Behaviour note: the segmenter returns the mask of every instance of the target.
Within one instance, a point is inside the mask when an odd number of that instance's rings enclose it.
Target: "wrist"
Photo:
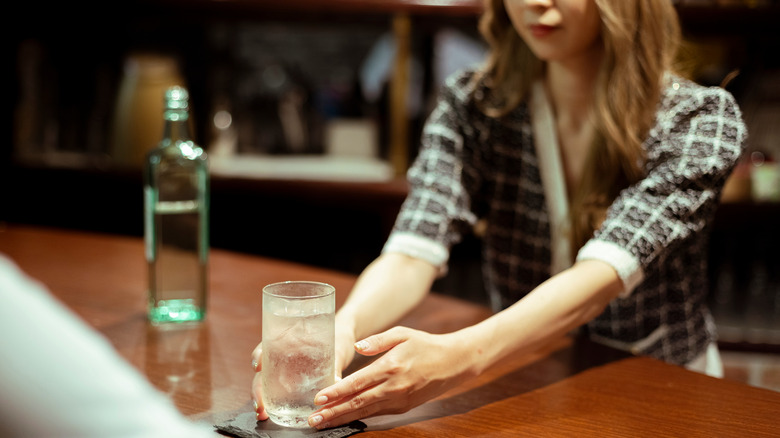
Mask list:
[[[479,331],[474,329],[474,326],[461,329],[451,334],[456,341],[455,345],[458,350],[458,355],[464,373],[472,377],[475,377],[483,373],[485,369],[489,368],[491,364],[489,360],[488,351],[484,348],[485,344],[479,336]]]
[[[357,340],[356,337],[357,336],[354,318],[349,317],[340,312],[338,312],[335,317],[335,328],[337,335],[336,336],[350,338],[353,344]]]

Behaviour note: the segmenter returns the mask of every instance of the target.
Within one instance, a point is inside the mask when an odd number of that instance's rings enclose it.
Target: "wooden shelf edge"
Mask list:
[[[380,14],[386,14],[405,13],[419,15],[475,16],[481,14],[483,8],[481,0],[282,0],[159,0],[155,1],[144,0],[151,5],[180,6],[185,9],[201,8],[218,9],[235,9],[253,11],[319,13]]]

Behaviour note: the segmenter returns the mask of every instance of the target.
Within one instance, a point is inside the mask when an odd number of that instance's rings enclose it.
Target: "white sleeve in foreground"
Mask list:
[[[585,244],[580,250],[577,256],[577,261],[586,260],[600,260],[612,266],[616,271],[623,283],[624,289],[619,296],[622,298],[629,296],[632,292],[644,279],[644,274],[637,258],[627,250],[611,242],[600,240],[592,239]]]
[[[188,421],[165,395],[161,393],[115,351],[109,341],[51,296],[44,286],[23,274],[10,260],[0,255],[0,331],[4,335],[0,347],[0,420],[0,436],[29,438],[62,436],[86,438],[99,437],[134,438],[194,438],[215,436],[211,428]]]
[[[411,233],[401,232],[392,232],[381,253],[400,253],[429,262],[437,268],[440,276],[445,274],[447,270],[447,263],[449,256],[449,250],[444,246],[437,242]]]

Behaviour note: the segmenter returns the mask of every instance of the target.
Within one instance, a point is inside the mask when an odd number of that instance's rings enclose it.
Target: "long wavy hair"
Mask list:
[[[596,134],[589,152],[581,180],[570,199],[571,237],[574,254],[590,238],[603,219],[606,210],[621,190],[640,179],[644,174],[644,155],[642,144],[653,124],[663,84],[664,73],[672,71],[681,38],[678,16],[670,0],[594,0],[601,16],[601,40],[605,48],[596,85],[593,111]],[[485,8],[478,27],[490,48],[485,64],[474,80],[484,82],[489,91],[478,103],[487,115],[497,117],[507,114],[525,99],[532,85],[544,73],[544,63],[535,56],[514,28],[505,9],[503,0],[485,0]]]

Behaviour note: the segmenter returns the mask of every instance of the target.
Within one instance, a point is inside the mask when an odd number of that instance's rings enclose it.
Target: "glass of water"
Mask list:
[[[334,383],[335,287],[324,283],[303,281],[290,281],[267,285],[263,289],[262,324],[262,380],[264,408],[274,423],[287,427],[306,428],[308,416],[315,411],[314,396],[322,389]]]

